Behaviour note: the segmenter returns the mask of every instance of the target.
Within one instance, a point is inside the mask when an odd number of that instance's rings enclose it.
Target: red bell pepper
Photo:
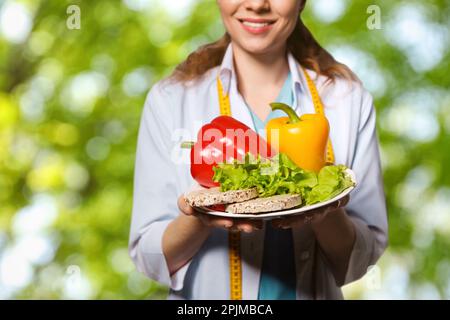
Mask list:
[[[242,161],[246,153],[250,153],[255,156],[259,155],[264,158],[269,158],[273,156],[275,152],[266,141],[253,130],[241,122],[229,116],[219,116],[214,119],[208,124],[204,125],[198,132],[197,142],[183,142],[181,146],[184,148],[191,148],[191,175],[201,186],[209,188],[218,186],[220,185],[212,180],[214,174],[213,167],[220,163],[233,161],[234,159]]]

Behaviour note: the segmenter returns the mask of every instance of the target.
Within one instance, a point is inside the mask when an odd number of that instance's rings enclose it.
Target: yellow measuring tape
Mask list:
[[[228,235],[229,255],[230,292],[230,296],[231,300],[242,300],[242,271],[240,251],[240,232],[234,231],[229,231]],[[316,87],[306,70],[302,69],[306,79],[311,94],[314,107],[316,113],[324,115],[324,108]],[[219,100],[220,112],[221,115],[231,116],[231,108],[228,94],[224,96],[223,87],[219,77],[217,77],[217,87]],[[332,140],[328,139],[326,154],[326,160],[328,164],[333,164],[335,159],[331,141]]]
[[[231,300],[242,300],[242,272],[241,268],[240,245],[240,232],[236,231],[229,231],[228,234],[229,258],[230,291],[230,296]],[[221,115],[231,116],[231,110],[230,103],[228,95],[224,95],[223,91],[223,87],[221,83],[219,76],[217,79],[217,86],[219,99],[220,111]]]
[[[324,108],[316,87],[310,76],[307,72],[307,71],[303,69],[304,74],[307,81],[308,87],[311,94],[314,107],[316,113],[324,115]],[[326,153],[326,160],[327,164],[334,164],[335,160],[334,154],[332,146],[331,141],[332,140],[328,139]]]

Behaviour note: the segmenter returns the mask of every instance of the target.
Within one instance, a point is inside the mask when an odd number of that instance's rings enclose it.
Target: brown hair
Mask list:
[[[287,48],[301,65],[306,68],[314,71],[319,75],[325,75],[331,83],[338,77],[350,80],[359,81],[356,75],[345,65],[336,61],[330,53],[320,46],[299,16],[297,24],[294,30],[287,40]],[[218,41],[204,45],[189,55],[186,60],[179,64],[175,69],[170,78],[183,82],[194,80],[202,76],[209,70],[221,64],[223,58],[228,45],[231,41],[230,34],[226,33]]]

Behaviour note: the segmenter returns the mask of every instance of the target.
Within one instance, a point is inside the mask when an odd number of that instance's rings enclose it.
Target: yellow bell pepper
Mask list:
[[[318,114],[305,114],[299,117],[291,107],[282,103],[270,103],[272,110],[283,110],[289,117],[276,118],[269,121],[266,126],[267,139],[271,146],[277,151],[285,154],[296,164],[301,168],[306,170],[318,172],[326,163],[326,150],[329,133],[329,124],[327,119],[324,115]]]

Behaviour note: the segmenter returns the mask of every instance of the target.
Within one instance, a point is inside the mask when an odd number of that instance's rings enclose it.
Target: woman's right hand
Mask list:
[[[179,209],[184,215],[189,216],[194,216],[198,218],[206,227],[211,228],[221,228],[233,231],[242,231],[248,233],[258,230],[262,229],[263,225],[263,221],[259,220],[241,219],[235,219],[227,218],[216,216],[208,215],[197,211],[191,206],[187,203],[183,195],[178,198],[178,205]]]

